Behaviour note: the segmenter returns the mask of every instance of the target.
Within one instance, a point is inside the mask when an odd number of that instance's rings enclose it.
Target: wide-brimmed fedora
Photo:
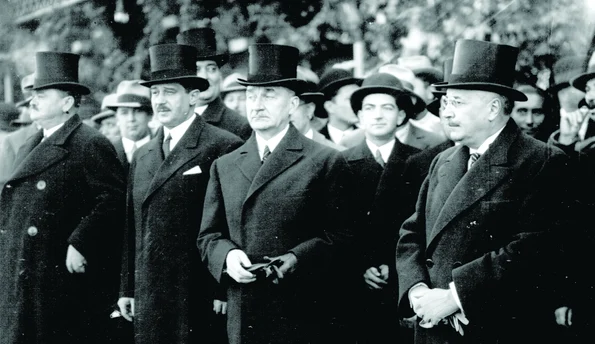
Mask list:
[[[594,78],[595,78],[595,64],[590,64],[586,72],[577,76],[576,76],[570,80],[570,84],[575,88],[582,91],[582,92],[586,92],[586,83],[590,80]]]
[[[196,58],[197,52],[195,47],[187,45],[169,43],[156,45],[149,47],[150,66],[151,70],[150,81],[140,82],[140,85],[147,87],[157,84],[172,83],[179,83],[185,86],[203,91],[209,88],[209,82],[205,79],[197,76]]]
[[[114,110],[119,107],[138,108],[151,108],[150,90],[140,84],[145,80],[124,80],[119,83],[117,88],[115,101],[111,102],[107,107]]]
[[[439,85],[435,85],[437,89],[444,89],[453,88],[457,89],[480,90],[497,93],[505,96],[515,101],[527,101],[526,95],[512,87],[515,79],[515,67],[519,50],[517,47],[476,40],[460,40],[456,42],[454,54],[452,72],[446,84]]]
[[[214,30],[210,28],[193,28],[179,33],[177,37],[177,43],[180,44],[194,46],[197,50],[197,56],[196,61],[201,61],[208,60],[215,61],[220,68],[229,61],[229,54],[225,53],[218,53],[217,48],[216,34]]]
[[[238,83],[245,86],[279,86],[288,88],[292,90],[297,94],[301,93],[306,85],[306,81],[297,78],[297,67],[299,60],[299,53],[298,49],[292,46],[264,43],[250,45],[248,49],[249,53],[248,74],[246,79],[238,79]]]
[[[437,68],[433,66],[430,60],[427,56],[423,55],[417,55],[413,56],[398,57],[397,61],[397,65],[402,66],[409,69],[414,73],[416,77],[426,79],[429,83],[433,83],[440,82],[443,78],[443,72]]]
[[[363,80],[361,87],[352,94],[350,100],[351,106],[355,114],[361,109],[363,100],[367,95],[380,93],[383,94],[388,94],[393,96],[397,99],[402,96],[409,97],[415,96],[414,93],[405,88],[399,79],[393,75],[388,73],[377,73],[369,76]],[[425,107],[423,100],[419,99],[422,104]],[[412,106],[416,106],[413,103]]]
[[[86,95],[90,93],[90,89],[86,86],[79,83],[78,76],[79,63],[80,55],[70,53],[56,52],[36,52],[36,70],[32,90],[38,90],[52,88],[63,89],[75,92],[81,95]]]
[[[452,71],[453,59],[449,58],[450,59],[445,60],[443,64],[443,81],[433,84],[434,88],[431,93],[434,95],[435,99],[430,102],[426,107],[427,111],[439,117],[439,112],[441,100],[441,97],[446,94],[446,91],[442,89],[436,89],[435,87],[446,83]]]
[[[320,93],[321,91],[327,99],[331,98],[336,94],[337,90],[346,85],[354,84],[359,86],[362,82],[362,78],[355,78],[352,73],[347,70],[338,68],[332,68],[323,73],[321,77],[318,85]]]
[[[548,89],[548,92],[553,94],[564,88],[571,86],[570,81],[582,73],[586,68],[586,56],[571,55],[562,57],[555,62],[552,67],[552,71],[554,82]]]

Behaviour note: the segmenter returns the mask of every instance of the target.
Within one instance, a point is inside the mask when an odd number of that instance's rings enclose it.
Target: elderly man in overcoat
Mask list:
[[[194,114],[193,110],[200,92],[207,89],[208,82],[194,74],[196,53],[195,47],[173,44],[162,44],[150,47],[151,81],[141,82],[143,86],[150,87],[153,111],[156,118],[163,126],[152,140],[135,152],[135,158],[131,163],[128,187],[127,230],[121,289],[122,297],[118,302],[122,313],[129,321],[134,317],[135,333],[135,343],[221,343],[224,338],[224,331],[216,331],[213,307],[216,289],[216,283],[201,261],[195,243],[202,215],[202,207],[212,162],[218,157],[240,146],[242,142],[237,136],[206,123],[201,117]]]
[[[235,151],[216,160],[212,167],[198,243],[201,255],[214,277],[227,286],[228,304],[228,334],[230,343],[314,343],[320,340],[321,313],[327,285],[326,275],[330,270],[330,261],[350,237],[345,206],[345,162],[336,151],[304,137],[290,123],[290,115],[299,106],[299,94],[304,82],[296,78],[298,50],[290,46],[267,44],[257,44],[249,47],[249,71],[247,79],[238,81],[246,85],[248,118],[255,133],[245,144]],[[271,264],[256,273],[249,272],[262,264]]]
[[[567,210],[572,207],[567,197],[568,157],[560,150],[524,135],[510,118],[513,102],[526,100],[526,95],[512,88],[512,77],[518,51],[515,47],[471,40],[461,40],[456,43],[452,73],[447,84],[440,87],[446,90],[442,115],[448,126],[450,139],[460,144],[439,154],[434,160],[419,195],[416,211],[401,227],[396,257],[399,286],[400,308],[414,312],[420,320],[416,325],[415,343],[522,343],[546,341],[550,330],[554,325],[555,294],[551,288],[556,285],[565,238],[572,237],[573,227],[565,226]],[[558,233],[562,227],[565,231],[564,237]]]
[[[81,96],[90,92],[88,88],[78,82],[78,55],[66,53],[41,52],[36,55],[36,75],[31,103],[31,119],[43,129],[28,138],[18,151],[11,176],[6,181],[0,195],[0,322],[0,343],[107,343],[106,328],[112,304],[117,295],[119,256],[125,200],[124,174],[111,143],[97,131],[83,124],[76,113]]]

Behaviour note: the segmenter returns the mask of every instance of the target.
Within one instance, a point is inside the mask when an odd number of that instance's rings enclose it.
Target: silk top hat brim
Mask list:
[[[300,100],[301,99],[306,103],[321,103],[324,98],[324,94],[320,92],[305,92],[299,95]]]
[[[53,82],[45,83],[41,79],[31,90],[36,91],[46,89],[52,89],[69,90],[81,95],[87,95],[91,93],[89,88],[86,86],[78,83],[70,82]]]
[[[408,97],[412,99],[412,113],[418,113],[425,109],[426,104],[421,98],[414,93],[406,89],[402,84],[399,79],[391,74],[385,73],[378,73],[370,76],[363,80],[362,86],[351,95],[350,101],[352,109],[356,114],[361,109],[363,100],[367,95],[374,94],[388,94],[393,96],[396,98],[403,96]]]
[[[140,85],[148,87],[159,84],[178,83],[188,88],[204,91],[208,89],[209,83],[206,79],[196,76],[196,61],[197,51],[195,47],[187,45],[177,44],[160,44],[149,47],[149,53],[151,72],[149,81],[140,82]]]
[[[305,81],[300,79],[294,78],[288,79],[282,79],[278,80],[257,82],[258,81],[249,81],[245,79],[238,79],[238,84],[245,86],[258,86],[262,87],[267,86],[271,86],[284,87],[290,89],[296,93],[296,94],[300,94],[307,87]]]
[[[574,78],[570,81],[570,84],[575,88],[582,91],[582,92],[586,92],[586,85],[588,81],[594,78],[595,78],[595,72],[589,72],[580,75]]]
[[[492,83],[470,82],[452,83],[448,82],[448,83],[441,85],[437,85],[436,89],[445,91],[450,88],[453,89],[474,90],[478,90],[483,91],[492,92],[503,95],[509,98],[514,101],[525,101],[528,99],[524,93],[513,88]]]

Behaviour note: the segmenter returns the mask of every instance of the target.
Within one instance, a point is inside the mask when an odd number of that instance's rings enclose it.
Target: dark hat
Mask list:
[[[151,97],[150,90],[147,88],[140,85],[143,80],[123,80],[118,85],[116,93],[116,99],[107,105],[107,108],[114,109],[119,107],[138,108],[151,108]]]
[[[518,48],[508,45],[502,45],[484,41],[472,40],[459,40],[456,44],[454,54],[452,72],[446,84],[438,85],[437,88],[446,89],[451,88],[488,91],[497,93],[508,97],[512,100],[519,101],[526,101],[527,97],[521,92],[513,88],[515,73],[515,67],[519,50]]]
[[[584,92],[586,92],[586,83],[590,80],[594,78],[595,78],[595,64],[590,64],[586,72],[575,77],[570,80],[570,84],[575,88],[580,90]]]
[[[361,109],[362,101],[367,95],[379,93],[391,95],[398,99],[400,96],[415,97],[419,98],[417,103],[420,103],[422,107],[426,107],[422,99],[418,97],[412,92],[406,89],[398,78],[391,74],[385,73],[377,73],[369,76],[363,80],[361,87],[352,94],[350,100],[352,109],[356,113]]]
[[[20,113],[16,106],[12,104],[4,103],[0,103],[0,131],[13,131],[17,129],[17,126],[11,125],[11,123],[19,118]]]
[[[264,44],[254,44],[249,46],[249,55],[248,74],[247,79],[238,79],[239,84],[247,86],[280,86],[288,88],[300,95],[305,87],[306,81],[297,78],[297,67],[299,59],[299,53],[298,49],[292,46],[263,43]]]
[[[306,81],[307,84],[304,90],[305,91],[300,94],[299,93],[299,98],[303,100],[306,103],[318,103],[322,101],[325,95],[321,92],[316,91],[317,87],[316,83],[315,83],[311,81]]]
[[[50,52],[36,52],[36,72],[32,90],[37,90],[51,88],[66,89],[85,95],[90,93],[90,89],[78,82],[78,72],[80,55],[70,53]]]
[[[433,66],[430,60],[427,56],[423,55],[417,55],[413,56],[399,57],[397,60],[397,64],[404,67],[410,69],[414,73],[416,77],[426,79],[430,83],[434,83],[438,82],[443,79],[443,72]]]
[[[195,28],[179,33],[177,37],[177,43],[180,44],[194,46],[198,51],[196,61],[212,60],[216,62],[219,67],[220,67],[227,63],[229,59],[229,55],[227,53],[219,54],[217,52],[217,47],[216,34],[214,30],[210,28]]]
[[[147,87],[157,84],[170,83],[179,83],[192,88],[204,91],[209,88],[209,83],[206,79],[196,76],[196,61],[197,51],[193,46],[176,44],[171,43],[169,44],[160,44],[149,47],[151,74],[151,81],[140,82],[140,85]]]
[[[571,86],[570,84],[570,80],[577,76],[587,68],[585,68],[586,56],[566,56],[557,60],[552,67],[552,72],[554,81],[553,85],[549,87],[548,91],[552,93],[558,92],[561,89]]]
[[[346,85],[352,84],[361,85],[362,79],[353,77],[352,73],[346,70],[337,68],[332,68],[328,70],[321,76],[319,84],[319,91],[323,93],[327,98],[334,96],[337,90]]]
[[[446,94],[445,90],[434,89],[432,92],[435,98],[435,99],[430,102],[426,107],[427,111],[439,117],[439,112],[441,97]],[[443,68],[444,72],[443,77],[443,81],[438,83],[434,84],[434,88],[442,84],[445,84],[450,76],[451,72],[452,72],[453,58],[448,58],[450,59],[445,60],[443,64]]]

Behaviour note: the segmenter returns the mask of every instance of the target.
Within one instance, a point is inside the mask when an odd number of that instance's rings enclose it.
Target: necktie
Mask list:
[[[385,163],[382,157],[379,149],[377,149],[374,156],[375,159],[381,167],[384,167],[385,165]]]
[[[171,135],[168,134],[168,135],[163,142],[163,146],[162,146],[164,157],[166,159],[170,152],[170,149]]]
[[[479,159],[480,155],[479,153],[473,153],[469,155],[471,156],[470,157],[468,163],[468,168],[469,170],[478,159]]]
[[[127,156],[128,162],[131,162],[134,154],[137,149],[137,145],[136,142],[134,142],[132,147]]]
[[[269,146],[265,146],[264,148],[262,160],[262,163],[264,163],[267,159],[271,153],[268,147]]]

